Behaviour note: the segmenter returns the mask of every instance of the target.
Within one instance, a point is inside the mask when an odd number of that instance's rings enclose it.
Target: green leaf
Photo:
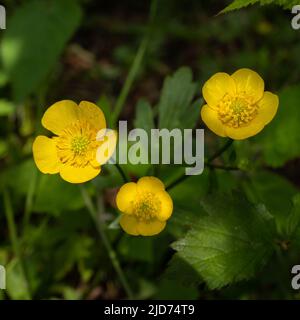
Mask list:
[[[0,116],[6,116],[10,115],[14,112],[15,108],[15,105],[9,101],[8,100],[0,99]]]
[[[0,140],[0,159],[5,156],[6,156],[8,149],[8,145],[6,141],[1,139]],[[0,184],[1,186],[1,182]]]
[[[154,299],[163,300],[194,300],[198,298],[199,294],[198,289],[193,286],[187,286],[180,283],[180,279],[170,280],[163,278],[158,287],[157,292],[154,298]]]
[[[198,200],[196,205],[194,201],[187,201],[189,206],[174,201],[174,209],[172,214],[172,218],[168,222],[167,227],[167,231],[171,234],[177,239],[185,236],[186,232],[192,228],[197,220],[203,216],[202,210],[199,210],[200,200]],[[190,208],[190,203],[193,203],[195,209]]]
[[[202,205],[208,215],[200,218],[194,225],[184,238],[174,243],[173,248],[178,251],[178,255],[195,268],[211,289],[219,288],[231,283],[253,277],[267,261],[273,251],[273,246],[271,242],[274,229],[272,218],[263,206],[255,207],[242,196],[239,194],[232,195],[214,195],[209,197],[202,201]]]
[[[125,235],[122,238],[118,247],[118,249],[123,257],[127,257],[128,260],[133,261],[141,261],[149,263],[152,263],[154,259],[154,239],[149,238],[145,237],[146,238],[140,237],[133,237]]]
[[[136,114],[135,118],[134,123],[135,128],[141,128],[145,130],[149,133],[151,129],[155,128],[154,121],[153,110],[150,105],[149,102],[143,99],[140,99],[137,104],[136,109]]]
[[[65,300],[78,300],[82,299],[82,293],[77,288],[75,289],[71,287],[66,286],[63,286],[59,287]]]
[[[174,203],[174,211],[170,220],[167,225],[167,230],[177,238],[182,236],[193,226],[194,222],[200,219],[205,213],[201,206],[199,207],[202,199],[214,188],[218,189],[220,193],[238,189],[237,178],[229,172],[220,170],[217,172],[206,170],[200,175],[192,176],[174,187],[169,191]]]
[[[283,177],[277,174],[271,172],[265,171],[261,171],[255,173],[250,176],[251,180],[244,184],[243,187],[250,201],[254,203],[264,203],[269,211],[274,217],[276,224],[278,233],[283,234],[285,226],[287,217],[287,213],[292,210],[292,199],[298,192],[297,188],[293,186],[290,182]]]
[[[168,266],[163,275],[163,278],[170,280],[178,280],[179,283],[185,286],[191,287],[195,287],[203,281],[200,276],[198,272],[188,263],[177,254],[174,254],[169,263],[168,262]]]
[[[109,99],[106,95],[103,94],[97,102],[97,104],[102,110],[105,116],[106,121],[107,125],[108,128],[112,128],[112,107],[111,103]]]
[[[190,69],[186,67],[182,67],[172,76],[167,77],[164,83],[159,104],[159,128],[165,128],[169,129],[178,128],[182,129],[187,128],[193,128],[199,116],[201,101],[196,101],[198,102],[192,105],[192,101],[195,95],[198,86],[192,81],[192,73]]]
[[[36,196],[33,208],[35,212],[44,212],[48,213],[57,214],[67,210],[71,211],[80,209],[80,208],[84,207],[84,203],[82,199],[80,191],[77,185],[70,184],[61,179],[59,175],[42,175],[38,184],[36,192]]]
[[[72,233],[74,234],[69,234],[67,239],[64,239],[63,243],[60,244],[56,251],[54,259],[57,266],[61,265],[55,276],[56,280],[63,278],[67,273],[71,271],[74,266],[74,264],[82,259],[89,257],[93,241],[89,236],[83,235]]]
[[[285,229],[285,235],[290,239],[296,238],[300,241],[300,194],[297,194],[293,199],[293,205],[289,215],[288,216],[286,220]]]
[[[108,229],[115,230],[119,230],[120,228],[120,222],[119,224],[121,217],[121,215],[117,216],[107,227]]]
[[[264,5],[273,4],[281,6],[286,9],[290,9],[295,5],[299,4],[299,0],[235,0],[223,10],[222,9],[221,13],[224,13],[235,10],[240,9],[247,6],[257,4]]]
[[[17,259],[12,259],[6,267],[6,285],[8,294],[12,300],[26,300],[30,299],[30,296],[28,290],[27,284],[19,262]]]
[[[37,169],[32,159],[30,159],[22,162],[7,169],[7,170],[0,173],[0,180],[3,181],[4,186],[8,186],[12,188],[13,189],[15,193],[20,194],[22,195],[27,194],[30,183],[36,173]]]
[[[135,291],[135,299],[140,300],[145,300],[153,298],[153,296],[155,293],[157,289],[156,287],[156,283],[155,283],[150,280],[146,278],[146,279],[141,276],[140,276],[138,277],[137,278],[138,286],[138,290]]]
[[[300,133],[299,129],[300,115],[298,106],[300,99],[300,86],[294,86],[285,89],[280,92],[279,97],[280,104],[276,115],[272,122],[264,128],[263,132],[256,137],[254,141],[256,142],[264,159],[267,164],[273,167],[279,167],[283,165],[288,161],[297,157],[300,156]]]
[[[88,271],[85,267],[86,260],[98,259],[97,253],[102,251],[94,242],[96,238],[87,234],[88,230],[92,227],[90,217],[83,211],[74,211],[72,212],[65,212],[54,219],[44,220],[36,224],[32,221],[24,236],[24,243],[26,243],[26,247],[31,248],[30,258],[27,262],[30,267],[29,272],[36,268],[35,273],[39,275],[38,278],[35,274],[35,280],[40,282],[37,288],[46,284],[52,288],[57,286],[58,280],[62,279],[65,275],[74,270],[79,271],[81,275],[85,271],[85,277]],[[42,278],[40,275],[41,268],[45,274]],[[98,249],[91,255],[92,248]]]
[[[68,0],[62,0],[42,1],[32,0],[19,7],[8,22],[9,27],[3,34],[1,49],[0,53],[2,60],[4,71],[8,76],[12,84],[13,96],[16,101],[21,101],[36,90],[46,78],[51,70],[54,66],[63,50],[66,43],[70,38],[79,24],[81,16],[80,8],[76,1]]]

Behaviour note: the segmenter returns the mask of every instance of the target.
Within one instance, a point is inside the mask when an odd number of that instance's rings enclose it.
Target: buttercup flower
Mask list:
[[[202,91],[205,100],[207,104],[201,108],[201,117],[208,128],[221,137],[228,137],[237,140],[245,139],[259,133],[273,118],[276,114],[279,102],[278,96],[267,91],[264,91],[264,81],[257,73],[249,69],[240,69],[230,76],[225,73],[218,73],[211,77],[205,84]]]
[[[116,198],[117,207],[122,213],[120,224],[124,231],[131,235],[153,236],[159,233],[166,227],[166,222],[172,214],[173,208],[173,203],[171,198],[165,190],[164,184],[157,178],[153,177],[143,177],[136,183],[133,182],[127,183],[120,188]]]
[[[56,135],[51,138],[44,136],[38,136],[33,143],[33,154],[35,163],[41,172],[47,174],[55,174],[59,173],[62,178],[71,183],[82,183],[94,178],[100,173],[102,164],[109,159],[114,150],[107,149],[106,159],[100,163],[96,158],[97,150],[105,141],[97,141],[96,137],[99,130],[106,128],[106,121],[102,110],[94,104],[83,100],[78,106],[75,102],[68,100],[63,100],[52,105],[45,113],[42,119],[42,125],[47,129]]]

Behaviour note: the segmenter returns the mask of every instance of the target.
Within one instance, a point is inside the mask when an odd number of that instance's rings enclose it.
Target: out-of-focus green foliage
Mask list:
[[[9,26],[3,36],[1,47],[1,59],[5,73],[12,84],[13,97],[15,101],[20,102],[42,85],[51,70],[55,65],[59,56],[62,52],[66,43],[78,26],[80,21],[81,11],[76,1],[68,0],[56,0],[54,1],[29,1],[17,8],[14,13],[9,22]]]
[[[293,86],[284,89],[279,93],[280,103],[280,108],[276,117],[272,123],[266,129],[263,135],[257,137],[258,145],[267,164],[274,167],[280,167],[290,160],[294,159],[300,155],[300,148],[299,144],[300,134],[298,127],[300,118],[298,104],[300,100],[300,86]]]

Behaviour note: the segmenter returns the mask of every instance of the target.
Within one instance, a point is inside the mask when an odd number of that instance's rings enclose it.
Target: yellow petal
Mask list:
[[[253,100],[252,103],[255,103],[261,99],[263,95],[264,91],[264,82],[262,78],[256,72],[246,68],[244,68],[235,72],[232,76],[236,84],[237,92],[238,94],[243,92],[250,96]]]
[[[56,103],[47,109],[42,119],[42,125],[47,129],[57,135],[58,135],[69,125],[78,120],[78,107],[76,103],[70,100],[64,100]]]
[[[137,184],[133,182],[131,182],[124,184],[120,189],[116,198],[116,203],[119,210],[124,213],[131,214],[133,211],[133,203],[136,198],[137,194]]]
[[[173,203],[172,199],[169,194],[165,191],[162,191],[157,194],[157,196],[161,203],[161,209],[159,213],[158,214],[158,219],[162,221],[165,221],[169,219],[172,214],[173,210]]]
[[[104,115],[102,111],[98,106],[93,103],[86,101],[81,101],[79,105],[79,115],[80,119],[84,119],[90,123],[94,128],[99,130],[103,128],[106,128],[106,121]]]
[[[54,140],[44,136],[38,136],[35,140],[33,144],[33,154],[34,160],[38,168],[42,173],[49,174],[54,174],[58,173],[61,165],[57,155],[56,145]]]
[[[131,235],[135,235],[133,236],[139,235],[138,228],[138,223],[137,219],[133,216],[132,216],[125,214],[121,217],[120,221],[120,225],[125,232]]]
[[[264,94],[262,99],[257,103],[259,107],[257,118],[258,121],[262,121],[265,125],[269,123],[274,117],[277,111],[279,103],[279,99],[278,96],[270,92],[266,91]]]
[[[139,192],[145,192],[143,191],[156,193],[165,190],[165,187],[162,181],[159,179],[155,177],[143,177],[139,179],[137,183],[137,187]]]
[[[67,165],[63,165],[60,170],[60,174],[62,178],[63,179],[68,182],[76,184],[81,183],[83,183],[93,179],[94,178],[100,173],[101,169],[101,167],[95,168],[90,165],[89,165],[85,167],[78,167]]]
[[[257,121],[251,121],[251,123],[247,126],[236,128],[230,127],[226,127],[226,133],[229,138],[236,140],[242,140],[248,138],[257,134],[264,128],[264,123]]]
[[[164,221],[160,221],[156,219],[148,223],[144,222],[139,222],[138,227],[138,231],[140,235],[145,236],[152,236],[158,234],[165,228],[166,224],[166,222]]]
[[[206,102],[209,106],[213,108],[217,106],[221,99],[227,94],[233,95],[236,93],[236,89],[234,80],[226,73],[217,73],[211,77],[204,85],[202,90],[203,96]]]
[[[203,121],[209,129],[219,136],[224,137],[226,136],[225,129],[225,128],[222,122],[219,120],[217,112],[211,108],[207,105],[204,105],[201,110],[201,116]]]

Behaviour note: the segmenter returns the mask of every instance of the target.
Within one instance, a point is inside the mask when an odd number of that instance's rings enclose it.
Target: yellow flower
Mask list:
[[[209,129],[221,137],[228,137],[237,140],[245,139],[259,133],[273,118],[277,112],[279,101],[278,96],[267,91],[264,91],[264,81],[257,73],[249,69],[240,69],[230,76],[225,73],[218,73],[211,77],[205,84],[202,91],[205,100],[207,104],[202,107],[201,114],[202,119]]]
[[[120,224],[124,231],[131,235],[153,236],[159,233],[166,227],[166,222],[172,214],[173,208],[173,203],[171,198],[165,190],[164,184],[157,178],[153,177],[143,177],[136,183],[133,182],[127,183],[120,188],[116,198],[117,207],[122,213]]]
[[[36,165],[42,173],[49,174],[55,174],[59,173],[62,178],[71,183],[82,183],[90,180],[94,178],[100,173],[101,169],[100,163],[96,158],[98,148],[102,145],[103,141],[97,141],[96,137],[99,130],[106,128],[106,121],[102,110],[94,104],[83,100],[78,106],[75,102],[68,100],[63,100],[52,105],[45,113],[42,119],[42,125],[48,130],[53,132],[55,136],[51,138],[44,136],[38,136],[33,143],[33,154]],[[109,154],[107,154],[106,162],[110,157],[114,150],[110,150]]]

